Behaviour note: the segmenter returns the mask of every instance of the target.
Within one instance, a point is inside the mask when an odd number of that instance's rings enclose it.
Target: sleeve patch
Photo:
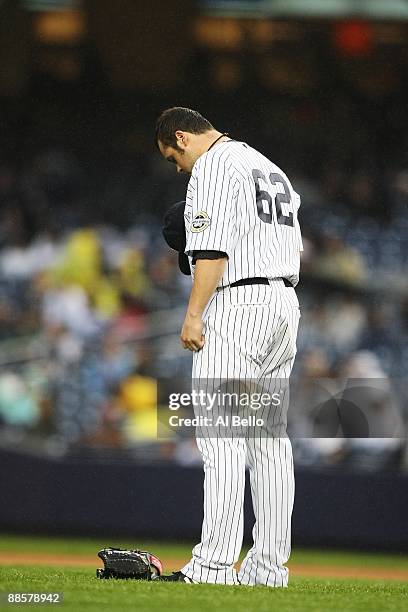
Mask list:
[[[211,223],[211,219],[205,211],[198,211],[194,216],[191,223],[190,227],[190,231],[194,233],[202,232],[209,227]]]

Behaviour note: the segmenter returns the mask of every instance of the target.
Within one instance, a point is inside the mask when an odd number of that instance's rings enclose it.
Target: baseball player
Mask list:
[[[236,141],[213,127],[210,122],[194,110],[175,106],[163,112],[156,123],[156,142],[163,157],[176,166],[177,171],[190,174],[184,211],[186,245],[184,257],[188,257],[193,283],[181,335],[182,347],[193,352],[192,379],[270,380],[280,388],[278,382],[289,378],[296,352],[296,338],[299,319],[299,304],[294,288],[298,282],[302,244],[298,216],[300,200],[285,173],[271,161],[244,142]],[[291,444],[286,435],[284,414],[280,414],[280,425],[273,435],[237,436],[199,436],[196,441],[204,462],[204,516],[200,543],[194,547],[191,559],[182,569],[170,576],[161,576],[159,580],[236,585],[264,585],[284,588],[288,583],[288,570],[285,566],[290,554],[291,520],[294,496],[294,477]],[[238,573],[234,566],[238,560],[243,538],[243,507],[246,463],[249,468],[254,512],[253,545],[246,556]]]

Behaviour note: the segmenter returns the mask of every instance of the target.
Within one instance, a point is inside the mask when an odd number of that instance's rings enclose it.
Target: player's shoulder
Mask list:
[[[244,141],[238,141],[232,140],[229,149],[229,156],[228,161],[231,171],[240,182],[246,182],[252,175],[252,171],[260,166],[262,159],[263,161],[262,165],[271,162],[256,149]]]
[[[263,169],[264,172],[273,172],[274,174],[282,176],[286,181],[286,182],[292,186],[290,179],[284,169],[280,166],[274,161],[262,153],[254,149],[253,150],[256,155],[259,162],[260,168],[258,169]]]
[[[219,146],[206,152],[202,154],[194,164],[193,171],[198,172],[204,169],[209,169],[214,167],[214,165],[226,165],[228,157],[228,152],[221,146],[226,143],[221,143]]]
[[[231,175],[234,175],[240,164],[239,159],[239,153],[234,145],[243,143],[237,143],[237,141],[232,140],[224,142],[200,156],[193,168],[192,175],[196,175],[202,173],[209,174],[221,172],[227,173]]]

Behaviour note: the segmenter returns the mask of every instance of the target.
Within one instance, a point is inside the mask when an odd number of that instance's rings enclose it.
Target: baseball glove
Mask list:
[[[96,570],[96,578],[107,579],[111,578],[124,579],[150,580],[162,574],[162,564],[159,559],[147,551],[133,550],[126,550],[118,548],[108,547],[99,551],[98,555],[102,560],[105,568]]]

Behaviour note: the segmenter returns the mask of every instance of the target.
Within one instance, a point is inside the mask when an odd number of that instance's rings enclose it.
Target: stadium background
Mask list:
[[[201,468],[193,442],[183,438],[156,439],[157,381],[181,384],[189,378],[191,357],[180,348],[179,333],[191,280],[180,275],[175,254],[169,251],[160,235],[163,212],[183,196],[187,179],[162,162],[152,140],[156,114],[170,105],[197,107],[219,129],[258,148],[285,169],[302,198],[301,217],[305,246],[298,296],[303,307],[292,393],[310,407],[320,403],[309,381],[326,380],[333,386],[348,377],[382,382],[372,407],[372,418],[381,425],[384,415],[393,414],[394,432],[369,440],[318,437],[315,411],[305,409],[293,424],[298,489],[294,519],[294,543],[402,550],[408,547],[406,524],[408,456],[406,442],[408,348],[408,177],[407,138],[408,2],[286,1],[225,2],[98,0],[0,1],[0,427],[1,489],[0,529],[4,532],[197,538],[201,517]]]

